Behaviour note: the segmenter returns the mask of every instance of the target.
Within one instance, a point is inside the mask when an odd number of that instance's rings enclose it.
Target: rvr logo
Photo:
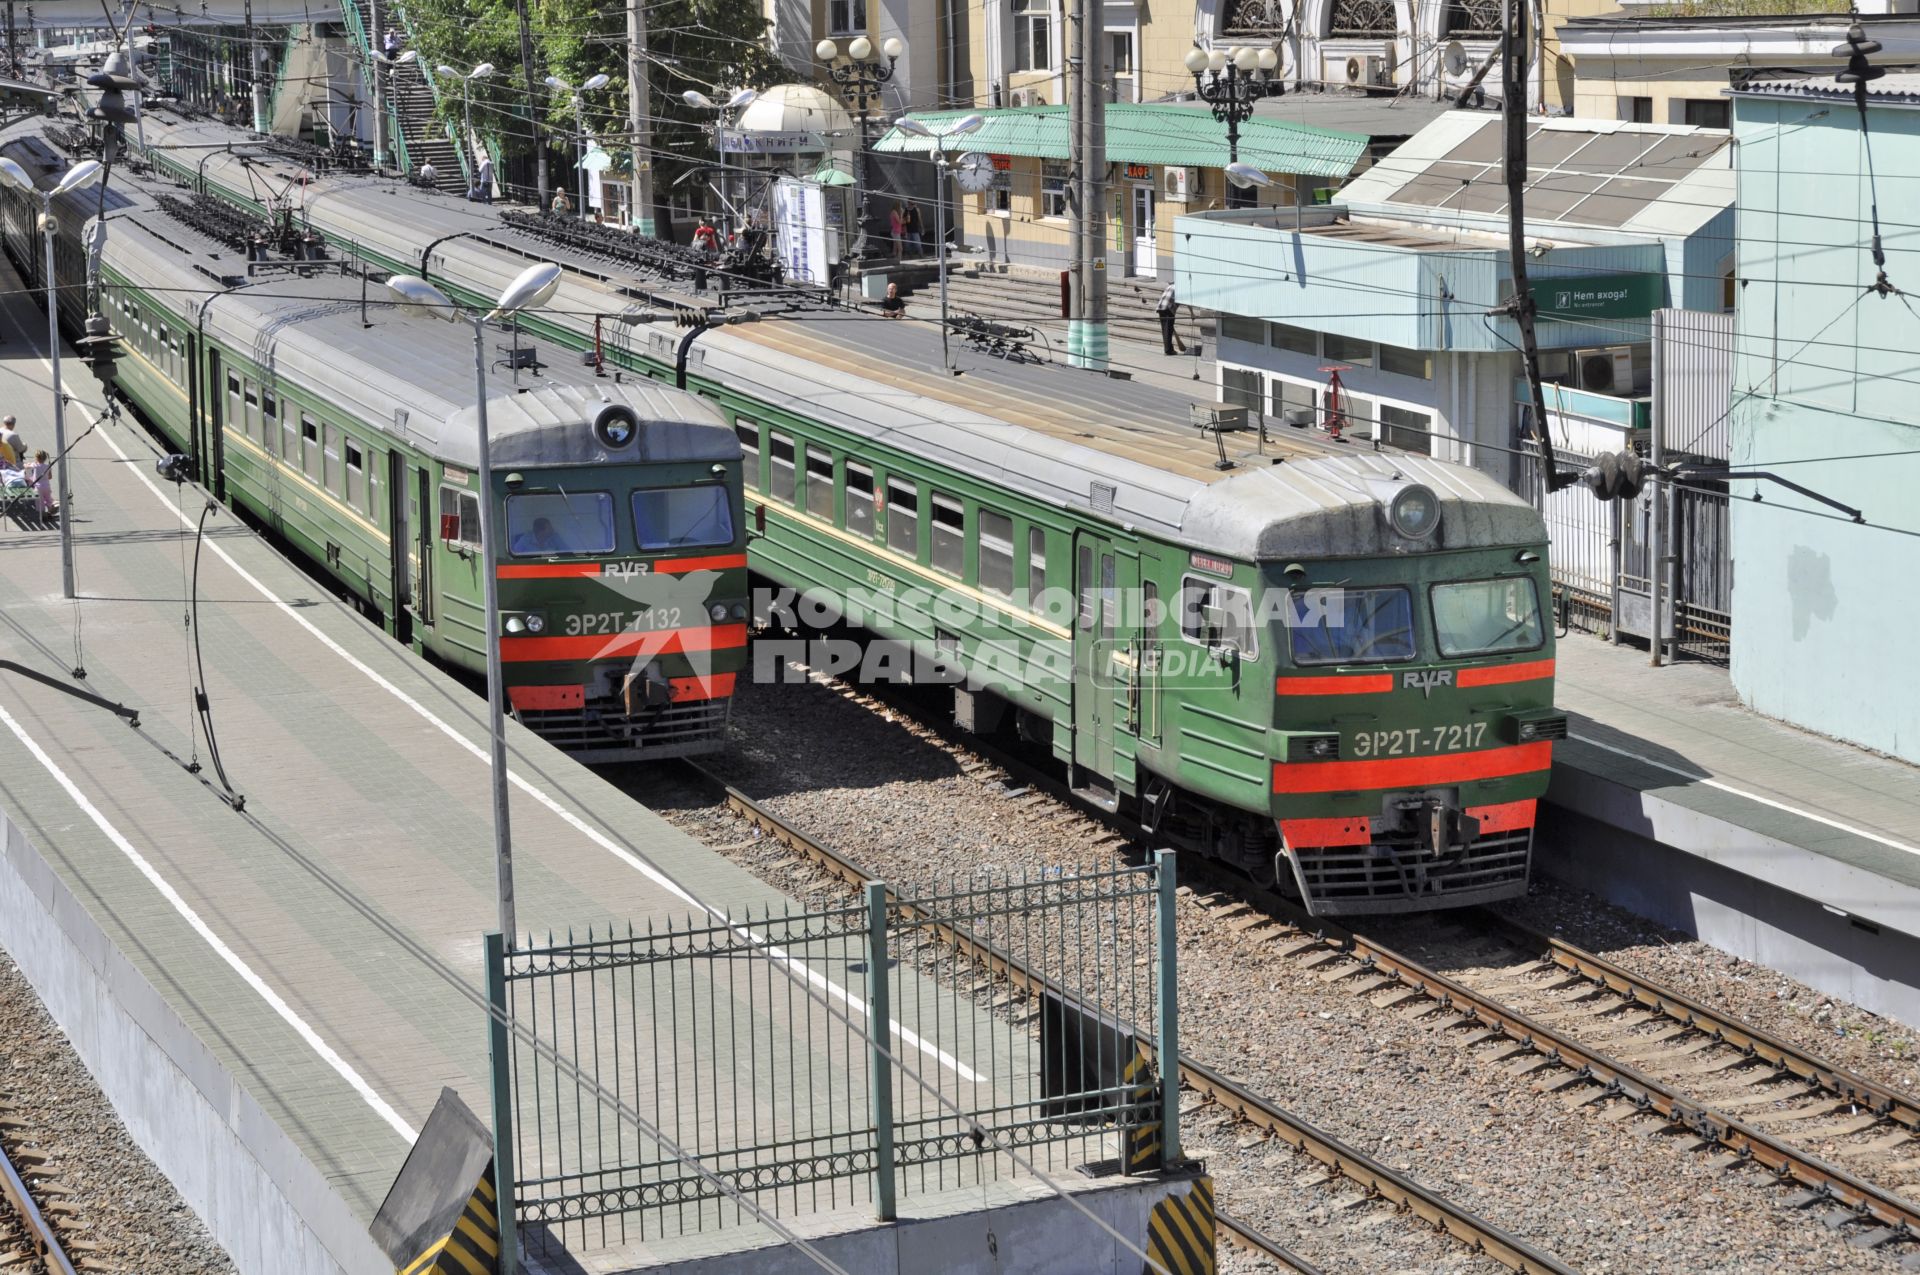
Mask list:
[[[602,564],[601,573],[603,577],[629,578],[650,575],[650,563],[617,563],[609,562]]]
[[[1425,697],[1430,699],[1432,689],[1437,686],[1453,686],[1454,670],[1429,670],[1418,672],[1408,672],[1403,674],[1403,689],[1420,689]]]

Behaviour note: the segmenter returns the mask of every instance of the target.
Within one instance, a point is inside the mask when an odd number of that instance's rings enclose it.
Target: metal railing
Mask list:
[[[511,950],[489,936],[489,986],[517,1030],[496,1029],[493,1079],[497,1145],[512,1152],[502,1216],[536,1250],[553,1243],[602,1247],[754,1224],[757,1211],[780,1218],[867,1205],[880,1220],[894,1217],[898,1199],[1097,1163],[1114,1172],[1154,1172],[1175,1088],[1162,1083],[1154,1051],[1174,1046],[1171,855],[1152,865],[1086,874],[956,878],[937,891],[902,899],[874,883],[860,905],[802,912],[777,910],[524,944]],[[660,1139],[641,1136],[621,1106],[656,1125]],[[1161,1024],[1164,1040],[1135,1039],[1134,1024]],[[559,1064],[532,1041],[557,1048]],[[1006,962],[1025,972],[1010,982]]]

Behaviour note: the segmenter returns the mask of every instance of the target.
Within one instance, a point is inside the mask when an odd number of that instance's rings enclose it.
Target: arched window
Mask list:
[[[1502,28],[1502,5],[1500,0],[1449,0],[1444,11],[1445,32],[1450,35],[1498,35]]]
[[[1380,37],[1391,38],[1397,35],[1397,21],[1394,0],[1334,0],[1329,35],[1336,37]]]

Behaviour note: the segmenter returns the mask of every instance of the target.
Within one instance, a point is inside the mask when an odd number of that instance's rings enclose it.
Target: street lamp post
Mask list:
[[[504,691],[500,647],[501,628],[498,600],[496,557],[500,543],[496,535],[488,421],[486,324],[545,304],[557,290],[563,275],[560,265],[543,263],[529,266],[506,287],[493,310],[484,315],[462,312],[445,294],[422,277],[395,275],[386,282],[403,313],[468,322],[473,328],[476,383],[477,473],[490,734],[492,797],[499,929],[509,950],[515,945],[516,927],[504,720]]]
[[[969,114],[956,121],[947,129],[936,132],[917,120],[905,116],[896,122],[896,126],[910,135],[931,139],[939,176],[936,193],[937,270],[939,285],[940,322],[944,369],[952,371],[949,340],[947,259],[948,245],[946,240],[945,207],[949,161],[948,140],[974,132],[983,125],[983,118],[977,114]]]
[[[105,170],[99,161],[88,159],[75,164],[54,186],[45,191],[37,191],[29,174],[14,160],[0,156],[0,182],[37,196],[41,205],[41,226],[44,236],[44,262],[49,334],[49,354],[52,376],[54,449],[57,484],[58,522],[61,556],[63,597],[72,600],[76,595],[71,524],[72,513],[66,442],[55,263],[55,223],[52,214],[52,200],[58,196],[84,187],[99,179]]]
[[[436,67],[436,74],[460,81],[462,86],[463,124],[460,151],[463,158],[470,158],[472,142],[471,115],[471,96],[473,83],[491,76],[495,71],[495,65],[489,62],[484,62],[477,65],[469,72],[463,74],[450,65],[441,64]]]
[[[879,51],[887,59],[884,66],[873,56],[875,51],[871,40],[862,36],[849,41],[844,60],[840,60],[838,47],[832,39],[823,39],[815,47],[816,56],[858,120],[859,180],[858,227],[849,255],[857,261],[865,258],[868,248],[868,228],[871,218],[871,179],[869,149],[869,120],[873,105],[885,84],[893,78],[898,60],[907,51],[904,42],[895,37],[886,38]]]
[[[1237,46],[1227,51],[1190,49],[1183,62],[1193,75],[1197,95],[1208,104],[1215,119],[1226,124],[1230,164],[1238,162],[1239,125],[1252,117],[1255,103],[1262,97],[1283,92],[1285,87],[1268,78],[1279,62],[1275,49]],[[1251,190],[1236,183],[1229,186],[1228,207],[1246,206]],[[1263,73],[1260,79],[1254,79],[1255,72]]]
[[[726,127],[730,119],[738,119],[740,113],[759,96],[756,90],[743,88],[732,93],[724,104],[716,102],[697,90],[690,89],[683,92],[682,99],[690,108],[715,112],[715,129],[714,146],[717,164],[720,171],[720,195],[723,206],[722,225],[726,227],[727,196],[726,147],[725,143]]]
[[[576,168],[578,175],[578,215],[584,219],[587,213],[588,191],[588,171],[584,165],[585,149],[584,93],[601,88],[611,81],[607,74],[594,74],[577,89],[558,75],[548,75],[545,80],[546,85],[557,93],[568,93],[576,122]]]
[[[408,49],[390,57],[377,48],[370,48],[369,53],[374,63],[373,67],[375,130],[373,166],[376,174],[387,165],[390,157],[388,104],[392,101],[396,86],[394,81],[398,67],[412,63],[417,58],[417,50]],[[380,92],[380,78],[383,72],[386,78],[386,92],[384,100]]]

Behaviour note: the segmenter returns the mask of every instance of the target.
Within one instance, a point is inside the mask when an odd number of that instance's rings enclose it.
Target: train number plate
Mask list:
[[[1429,754],[1476,749],[1483,745],[1488,729],[1486,721],[1421,728],[1370,730],[1355,732],[1351,755],[1357,757],[1379,757]]]
[[[677,607],[657,607],[636,612],[622,611],[568,615],[565,624],[565,633],[571,636],[653,631],[678,628],[683,626],[682,609]]]

